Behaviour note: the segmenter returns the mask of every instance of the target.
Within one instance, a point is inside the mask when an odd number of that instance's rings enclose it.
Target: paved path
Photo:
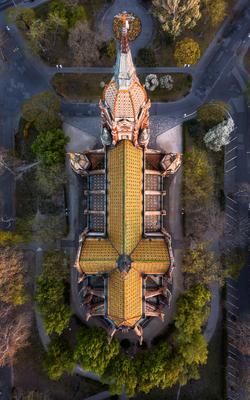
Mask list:
[[[114,73],[114,67],[65,67],[58,69],[55,67],[47,67],[47,73],[51,76],[57,73],[74,73],[93,74],[91,73],[99,74]],[[195,67],[183,68],[185,67],[137,67],[136,70],[138,74],[147,73],[145,74],[153,73],[157,74],[158,73],[187,73],[191,75],[195,75]]]
[[[122,11],[130,11],[140,18],[142,25],[142,29],[141,33],[135,41],[131,43],[131,49],[134,56],[135,56],[140,48],[148,47],[153,39],[154,33],[154,29],[152,17],[150,13],[143,6],[141,1],[135,0],[116,0],[106,11],[98,23],[99,28],[98,32],[100,36],[103,40],[107,40],[113,36],[112,26],[114,17],[116,15]]]
[[[82,400],[99,400],[110,399],[111,397],[111,396],[110,392],[106,391],[102,392],[101,392],[97,394],[84,399]]]

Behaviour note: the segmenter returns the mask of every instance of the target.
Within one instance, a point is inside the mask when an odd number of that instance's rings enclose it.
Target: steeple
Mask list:
[[[127,89],[131,85],[132,79],[136,75],[136,71],[133,62],[131,52],[129,45],[128,33],[129,27],[129,23],[134,17],[128,15],[126,11],[124,11],[115,17],[120,20],[122,24],[121,35],[120,47],[118,50],[115,68],[115,72],[114,77],[119,89]]]
[[[138,79],[133,61],[129,44],[129,23],[135,18],[125,11],[114,17],[118,20],[121,29],[119,35],[120,41],[120,45],[117,52],[117,57],[114,71],[114,75],[110,82],[105,86],[102,97],[100,101],[100,105],[102,118],[102,128],[101,139],[104,146],[114,145],[121,140],[128,140],[133,142],[134,146],[146,147],[149,141],[149,114],[150,102],[145,89]]]

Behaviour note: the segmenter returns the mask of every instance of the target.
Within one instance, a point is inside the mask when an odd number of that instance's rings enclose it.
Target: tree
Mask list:
[[[15,175],[17,169],[21,164],[22,163],[21,160],[17,159],[10,151],[4,148],[0,148],[0,175],[2,175],[5,171],[9,171],[12,175]]]
[[[200,0],[153,0],[153,12],[158,18],[163,30],[168,33],[175,37],[179,36],[184,29],[190,29],[194,28],[194,27],[201,16],[200,9]]]
[[[178,67],[184,66],[186,64],[196,64],[198,60],[199,60],[201,55],[200,48],[198,42],[197,42],[190,38],[186,38],[176,43],[174,55]]]
[[[226,276],[230,277],[237,280],[243,267],[246,265],[246,250],[239,247],[234,247],[236,248],[231,249],[229,253],[225,255],[225,262],[226,270],[225,272]]]
[[[132,359],[128,356],[120,352],[115,358],[112,358],[107,367],[104,374],[104,382],[107,381],[111,382],[110,387],[110,393],[119,395],[122,394],[124,387],[127,395],[130,399],[130,397],[134,396],[138,380],[136,366],[136,361]]]
[[[23,239],[22,235],[12,231],[0,231],[0,246],[9,246],[13,245],[15,246],[19,244],[19,243],[23,241]]]
[[[214,179],[211,167],[208,160],[206,153],[202,150],[196,147],[192,147],[191,149],[185,153],[184,160],[184,195],[185,205],[186,211],[191,212],[194,210],[194,203],[197,211],[199,207],[204,207],[205,203],[207,203],[211,198],[213,194],[214,186]]]
[[[24,304],[27,300],[27,296],[25,292],[25,285],[24,266],[23,253],[15,248],[6,247],[1,249],[0,254],[0,301],[1,301],[15,305],[19,305]]]
[[[112,40],[111,38],[107,44],[107,54],[109,58],[114,59],[116,55],[116,42],[112,37]]]
[[[44,195],[51,196],[57,193],[63,186],[67,181],[67,175],[63,164],[55,164],[48,167],[48,166],[41,164],[39,164],[37,168],[36,174],[37,184],[39,188],[39,189]]]
[[[69,373],[73,372],[75,364],[72,358],[72,352],[67,343],[67,342],[60,337],[54,337],[51,341],[48,346],[48,350],[44,361],[43,366],[48,375],[51,380],[57,380],[61,377],[64,372],[69,372]]]
[[[212,26],[216,26],[223,21],[224,18],[226,14],[226,4],[225,0],[205,0],[205,4],[209,14],[211,21]]]
[[[87,371],[91,371],[97,374],[102,376],[110,362],[118,355],[119,351],[119,342],[115,339],[112,340],[111,344],[108,343],[106,331],[101,328],[93,328],[89,329],[85,328],[81,328],[80,332],[78,333],[77,340],[77,344],[74,351],[74,358],[75,362],[79,362],[82,368]]]
[[[50,91],[46,91],[37,94],[33,96],[28,100],[24,101],[22,108],[22,116],[25,120],[33,123],[38,132],[45,132],[51,129],[55,129],[61,127],[61,121],[59,116],[60,108],[60,101],[57,95]]]
[[[25,7],[16,6],[16,7],[9,8],[7,12],[7,19],[8,23],[16,23],[16,24],[19,29],[29,31],[33,22],[35,21],[35,12],[33,9]]]
[[[227,145],[230,141],[230,136],[234,129],[235,125],[233,120],[230,116],[227,120],[225,120],[213,128],[212,128],[205,134],[204,139],[203,139],[207,147],[211,150],[216,152],[221,150],[223,146]]]
[[[46,243],[52,242],[63,237],[65,230],[65,217],[61,215],[53,215],[47,216],[39,214],[31,221],[32,226],[33,236],[33,240],[41,244]]]
[[[68,280],[69,271],[68,260],[63,253],[55,251],[45,253],[43,264],[43,272],[37,279],[36,296],[36,300],[44,322],[47,334],[57,333],[59,335],[68,327],[71,314],[70,307],[65,302],[65,293]]]
[[[238,321],[235,330],[234,340],[234,344],[243,356],[250,356],[250,327],[249,323],[250,321],[249,317],[244,321]]]
[[[63,130],[59,129],[50,130],[45,133],[41,133],[37,136],[32,145],[32,150],[45,166],[50,166],[64,162],[65,154],[65,145],[69,142],[69,138],[65,136]]]
[[[224,280],[224,272],[220,262],[212,251],[208,250],[208,244],[204,242],[202,243],[197,243],[195,247],[187,250],[183,260],[183,271],[186,275],[185,277],[185,281],[188,287],[193,285],[199,283],[206,285],[216,282],[223,286]]]
[[[175,318],[175,326],[176,330],[174,336],[175,347],[179,348],[180,344],[187,343],[191,340],[194,334],[201,333],[202,327],[208,316],[208,311],[207,304],[211,297],[210,292],[203,285],[199,284],[191,288],[187,291],[178,299],[177,304],[177,312]]]
[[[79,65],[79,66],[83,65],[90,66],[96,63],[99,57],[98,45],[93,32],[88,25],[87,21],[82,22],[78,21],[74,27],[70,32],[68,40],[68,45],[73,57],[75,65]]]
[[[206,130],[208,130],[216,126],[221,123],[228,118],[229,106],[228,104],[223,102],[223,101],[216,100],[208,103],[204,103],[201,107],[198,108],[197,113],[197,119],[203,126]]]
[[[15,361],[15,357],[18,350],[28,345],[28,339],[30,334],[31,320],[31,316],[27,313],[23,311],[19,308],[14,308],[12,305],[0,302],[0,318],[1,322],[0,337],[0,367]]]

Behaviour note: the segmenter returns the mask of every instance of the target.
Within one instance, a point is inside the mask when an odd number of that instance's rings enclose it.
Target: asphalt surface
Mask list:
[[[250,24],[250,3],[245,1],[238,2],[245,7],[243,12],[238,14],[232,22],[227,21],[216,37],[221,39],[212,43],[202,59],[192,71],[193,77],[193,86],[191,94],[177,102],[161,104],[154,104],[152,108],[152,114],[169,116],[172,126],[178,125],[185,119],[184,114],[189,118],[204,101],[217,98],[230,102],[232,108],[231,112],[237,127],[237,134],[232,137],[230,145],[227,149],[226,161],[225,188],[228,192],[233,192],[236,183],[249,181],[250,164],[249,155],[249,113],[242,95],[242,84],[249,78],[242,70],[238,50],[250,40],[247,36]],[[0,75],[0,106],[1,110],[0,121],[0,146],[11,149],[13,146],[14,138],[20,114],[20,108],[23,101],[36,93],[50,88],[49,80],[51,76],[51,69],[45,67],[42,63],[29,53],[22,40],[15,29],[11,27],[5,47],[5,53],[7,61]],[[250,279],[249,268],[245,267],[237,284],[237,318],[242,318],[246,311],[250,311],[249,285]],[[4,207],[3,214],[10,217],[15,215],[14,196],[14,184],[11,176],[6,174],[0,177],[0,192]],[[65,103],[61,106],[64,115],[95,115],[99,111],[96,105]],[[247,217],[246,205],[241,204],[237,206],[235,217],[228,201],[226,205],[228,210],[227,223],[234,222],[233,218],[237,219],[239,215]],[[0,369],[0,386],[3,381],[7,392],[10,385],[10,369]],[[4,29],[5,25],[2,12],[11,1],[0,4],[0,28]],[[233,142],[237,143],[236,150]],[[228,158],[236,157],[232,161]]]

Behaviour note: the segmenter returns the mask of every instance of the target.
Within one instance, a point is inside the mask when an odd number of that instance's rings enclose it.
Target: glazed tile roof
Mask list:
[[[79,263],[81,268],[84,273],[89,274],[93,274],[102,273],[113,270],[116,266],[116,260],[118,256],[117,252],[109,240],[105,239],[87,238],[84,242],[81,251]]]
[[[142,280],[139,272],[133,269],[130,270],[128,274],[122,273],[117,269],[110,274],[108,285],[108,317],[118,326],[123,325],[132,326],[141,318],[142,312]]]
[[[114,246],[120,254],[130,254],[140,240],[142,233],[142,180],[143,176],[142,172],[143,164],[143,153],[141,149],[134,147],[131,141],[123,140],[113,149],[109,151],[108,156],[108,235]]]
[[[108,161],[107,169],[108,183],[108,196],[107,200],[108,208],[108,239],[100,239],[87,237],[82,246],[79,264],[83,272],[89,275],[107,273],[107,282],[106,315],[118,326],[124,325],[133,327],[143,314],[143,283],[142,274],[163,274],[167,272],[170,264],[169,250],[163,238],[142,239],[143,187],[143,150],[134,146],[129,140],[123,140],[118,143],[115,148],[108,150]],[[120,255],[130,255],[131,263],[129,272],[121,272],[118,267],[118,260]]]

